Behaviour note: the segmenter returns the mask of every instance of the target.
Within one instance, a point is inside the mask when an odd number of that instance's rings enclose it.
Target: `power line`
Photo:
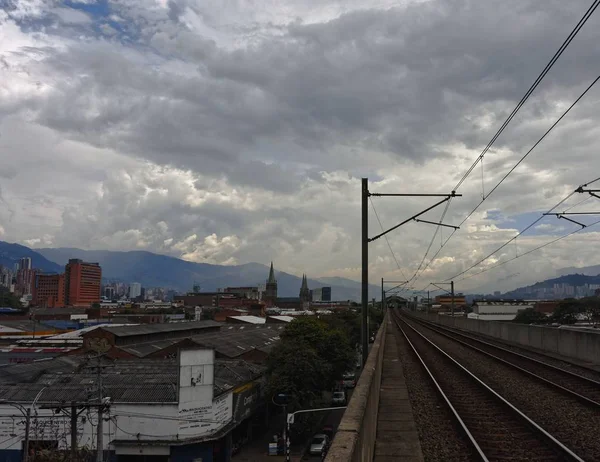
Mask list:
[[[490,267],[486,268],[479,272],[464,277],[458,280],[465,280],[501,266],[536,251],[568,237],[574,234],[581,232],[585,228],[580,228],[575,230],[537,247],[517,256],[513,257],[510,259],[499,263]],[[592,227],[600,223],[600,220],[598,220],[586,226],[586,228]]]
[[[483,203],[504,181],[529,155],[561,121],[573,108],[591,89],[600,79],[600,74],[569,107],[563,113],[547,130],[538,140],[501,179],[467,216],[458,226],[462,226]]]
[[[408,280],[409,284],[413,279],[414,280],[421,268],[434,242],[441,227],[440,225],[443,221],[445,217],[450,205],[451,199],[447,202],[442,214],[438,225],[436,228],[429,245],[417,269],[413,275],[410,280]]]
[[[504,181],[531,153],[560,122],[600,79],[600,74],[562,114],[546,131],[538,140],[500,180],[490,191],[469,213],[458,226],[461,227],[485,201]],[[436,254],[434,258],[431,259],[423,270],[424,271],[427,269],[437,256],[441,250],[453,236],[455,233],[454,231],[442,245]],[[600,177],[586,184],[590,184],[600,179]],[[567,199],[563,199],[559,204],[563,203]],[[554,208],[550,210],[551,212]]]
[[[600,0],[594,0],[591,5],[572,31],[570,33],[546,66],[539,75],[526,93],[519,102],[494,136],[486,146],[482,152],[463,176],[457,184],[454,190],[458,189],[485,155],[494,143],[511,121],[543,79],[585,24],[589,18],[600,4]]]
[[[408,279],[407,278],[397,259],[393,250],[389,242],[387,235],[384,234],[383,236],[385,239],[389,249],[395,261],[397,266],[401,273],[404,279]],[[381,228],[382,233],[384,232],[384,228],[374,204],[372,199],[369,195],[369,199],[377,220]]]
[[[465,270],[449,278],[445,279],[445,281],[451,280],[457,278],[461,276],[482,263],[488,259],[508,245],[516,239],[534,226],[542,220],[546,216],[543,214],[535,220],[522,230],[516,235],[511,238],[506,242],[485,257],[481,259],[471,266]],[[569,199],[575,194],[576,194],[577,189],[568,195],[545,213],[550,213],[556,209],[565,202]],[[599,180],[593,180],[592,182],[586,183],[587,185]]]

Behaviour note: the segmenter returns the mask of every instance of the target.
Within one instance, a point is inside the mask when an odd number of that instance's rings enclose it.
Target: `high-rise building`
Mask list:
[[[328,286],[329,287],[321,287],[322,293],[321,301],[331,301],[332,299],[332,288]]]
[[[135,282],[130,284],[129,297],[132,300],[142,295],[142,287],[141,283],[140,283]]]
[[[109,300],[113,300],[115,298],[116,292],[114,287],[112,286],[106,286],[104,289],[104,297]]]
[[[277,292],[278,290],[277,285],[277,281],[275,278],[274,273],[273,262],[271,262],[270,270],[269,272],[269,276],[266,282],[264,295],[264,299],[267,304],[272,306],[276,303],[277,297]]]
[[[22,270],[31,270],[32,268],[32,262],[30,257],[24,257],[20,259],[19,264],[19,269]]]
[[[20,268],[17,272],[16,279],[16,291],[17,295],[22,296],[31,295],[33,292],[35,281],[36,270],[29,268],[28,269],[26,265],[24,268]]]
[[[70,259],[65,268],[65,304],[69,306],[89,306],[100,301],[101,291],[101,268],[98,263],[88,263],[78,259]]]
[[[35,277],[35,281],[32,301],[34,305],[41,307],[48,308],[63,307],[65,304],[65,274],[37,274]]]

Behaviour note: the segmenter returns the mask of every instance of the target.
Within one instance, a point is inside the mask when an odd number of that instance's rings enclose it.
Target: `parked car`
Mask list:
[[[337,406],[342,406],[346,405],[346,393],[343,391],[334,391],[332,397],[332,405]]]
[[[327,450],[329,443],[329,437],[325,434],[320,433],[313,436],[310,446],[310,455],[322,455]]]
[[[346,388],[354,388],[356,385],[356,376],[353,372],[349,372],[343,375],[343,386]]]
[[[328,436],[329,439],[332,440],[335,432],[334,433],[334,429],[332,425],[325,425],[323,428],[322,433]]]

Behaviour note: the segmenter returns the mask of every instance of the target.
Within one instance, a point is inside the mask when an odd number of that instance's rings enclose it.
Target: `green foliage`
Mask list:
[[[577,316],[581,309],[580,302],[574,299],[567,299],[561,301],[558,306],[553,313],[552,320],[557,323],[562,324],[574,324],[577,320]]]
[[[294,409],[312,406],[318,401],[322,391],[332,389],[335,383],[345,371],[352,369],[355,359],[355,354],[348,335],[349,328],[345,328],[337,321],[318,319],[314,317],[302,317],[293,320],[286,328],[281,335],[281,339],[269,356],[267,365],[268,387],[268,393],[272,395],[276,393],[285,393],[291,396],[290,409]]]
[[[354,346],[360,343],[361,325],[361,321],[359,313],[351,310],[335,313],[334,315],[321,316],[321,319],[327,324],[329,329],[334,330],[336,329],[345,332],[348,337],[350,344]]]
[[[22,308],[22,305],[18,297],[17,297],[6,288],[4,287],[0,287],[0,307]]]
[[[557,308],[554,312],[552,318],[553,322],[564,324],[575,324],[578,320],[595,324],[600,323],[600,299],[597,297],[589,297],[581,299],[570,299],[562,300]]]
[[[533,308],[527,308],[527,309],[519,311],[513,322],[523,324],[539,324],[548,322],[548,318],[544,314],[537,311]]]

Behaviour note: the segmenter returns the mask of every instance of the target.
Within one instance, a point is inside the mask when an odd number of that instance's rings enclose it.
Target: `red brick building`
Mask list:
[[[39,307],[50,308],[63,307],[65,304],[65,278],[64,274],[36,274],[33,292],[33,304]]]
[[[98,303],[101,298],[101,279],[102,275],[101,268],[98,263],[87,263],[77,259],[70,259],[65,268],[65,304],[69,306],[89,306],[94,303]]]

